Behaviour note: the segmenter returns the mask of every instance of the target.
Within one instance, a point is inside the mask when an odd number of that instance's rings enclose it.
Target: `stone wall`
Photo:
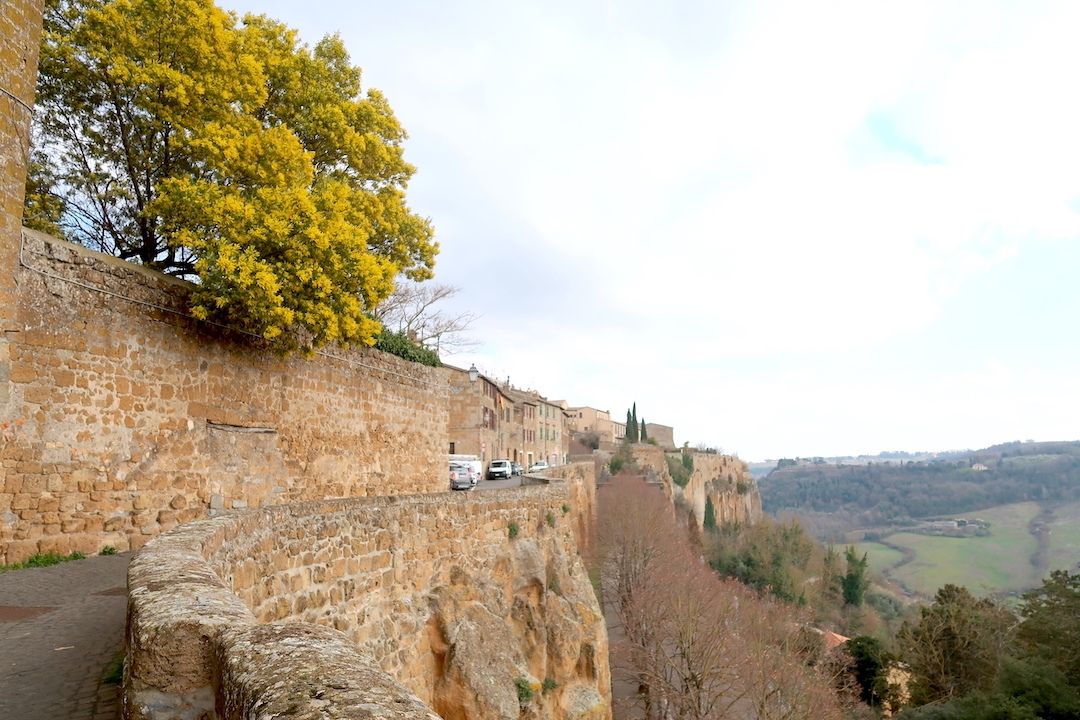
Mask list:
[[[17,266],[17,251],[22,218],[25,182],[30,133],[31,108],[34,99],[44,0],[3,0],[0,4],[0,408],[9,401],[10,357],[8,335],[13,326],[17,301],[17,288],[14,270]]]
[[[446,489],[447,409],[446,370],[416,365],[371,349],[336,351],[333,357],[279,359],[262,348],[259,341],[190,319],[184,313],[187,284],[86,249],[24,229],[13,327],[7,334],[11,373],[4,384],[10,399],[0,409],[0,562],[20,561],[37,552],[96,552],[105,546],[135,550],[160,531],[222,510],[337,497],[440,492]]]
[[[125,718],[255,717],[292,708],[298,718],[332,704],[333,717],[370,717],[373,704],[380,716],[430,717],[421,702],[447,720],[539,718],[602,720],[611,716],[606,636],[598,605],[578,554],[569,510],[580,483],[555,480],[548,484],[503,490],[327,501],[242,511],[184,525],[152,541],[133,561],[129,571],[129,617],[124,709]],[[519,702],[519,681],[537,691],[529,702]]]
[[[544,473],[547,477],[563,479],[569,483],[570,501],[569,519],[574,530],[579,548],[585,548],[588,544],[595,526],[597,505],[596,500],[596,463],[593,457],[589,457],[567,465],[548,468]]]

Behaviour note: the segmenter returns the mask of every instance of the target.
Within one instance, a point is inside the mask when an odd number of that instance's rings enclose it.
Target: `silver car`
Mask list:
[[[476,475],[472,466],[466,463],[451,463],[449,467],[450,475],[450,490],[470,490],[476,485],[477,481]]]

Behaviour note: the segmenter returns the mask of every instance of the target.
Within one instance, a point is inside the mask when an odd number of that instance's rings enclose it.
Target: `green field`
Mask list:
[[[966,514],[970,518],[978,517],[990,523],[990,537],[955,538],[896,532],[884,540],[890,547],[880,543],[861,543],[856,546],[860,553],[867,552],[871,568],[903,584],[907,589],[930,596],[946,583],[963,585],[979,596],[1020,593],[1039,584],[1041,578],[1031,559],[1038,549],[1038,541],[1029,533],[1029,524],[1042,511],[1037,503],[1028,502],[1001,506]],[[1058,569],[1076,570],[1080,561],[1080,502],[1054,507],[1054,516],[1048,524],[1047,570]],[[902,563],[905,555],[913,559]]]
[[[1064,569],[1076,573],[1080,559],[1080,502],[1054,507],[1055,520],[1050,524],[1051,533],[1049,538],[1048,561],[1049,569]]]

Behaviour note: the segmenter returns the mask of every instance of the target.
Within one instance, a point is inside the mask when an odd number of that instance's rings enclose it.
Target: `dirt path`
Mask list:
[[[892,572],[916,559],[916,553],[913,549],[896,545],[889,543],[885,537],[876,541],[880,544],[902,553],[902,556],[900,560],[894,564],[882,570],[882,575],[891,583],[902,590],[905,595],[910,598],[916,598],[922,596],[910,588],[902,581],[894,576]]]
[[[103,682],[107,668],[122,648],[126,609],[126,570],[132,554],[127,553],[113,556],[97,556],[43,568],[32,568],[0,574],[0,718],[17,720],[115,720],[117,685]]]
[[[1050,524],[1057,518],[1051,506],[1045,505],[1040,508],[1040,513],[1028,523],[1028,532],[1037,540],[1037,551],[1030,557],[1030,561],[1036,571],[1035,577],[1040,581],[1047,573],[1049,559],[1048,554],[1050,538]]]

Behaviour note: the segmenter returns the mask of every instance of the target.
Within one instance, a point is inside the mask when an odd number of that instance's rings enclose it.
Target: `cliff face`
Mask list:
[[[672,498],[681,495],[693,510],[699,526],[703,526],[707,498],[711,499],[715,512],[717,524],[722,525],[736,522],[750,524],[758,522],[762,518],[761,500],[756,481],[750,474],[746,463],[736,457],[697,452],[693,454],[694,470],[686,487],[680,487],[673,482],[667,468],[666,456],[662,449],[649,445],[638,445],[633,448],[633,456],[644,471],[664,483],[666,493]]]
[[[682,489],[683,494],[694,509],[699,524],[703,523],[706,502],[706,498],[710,498],[715,510],[717,525],[723,525],[738,522],[752,525],[762,519],[761,500],[756,481],[750,474],[746,463],[736,457],[701,453],[694,453],[694,471],[686,487]]]
[[[605,640],[588,578],[577,563],[529,538],[513,543],[512,556],[500,558],[502,567],[487,575],[473,575],[459,568],[451,576],[450,582],[434,590],[430,599],[431,616],[427,627],[436,664],[432,707],[444,720],[542,718],[554,720],[605,720],[611,710],[601,690],[609,685]]]

